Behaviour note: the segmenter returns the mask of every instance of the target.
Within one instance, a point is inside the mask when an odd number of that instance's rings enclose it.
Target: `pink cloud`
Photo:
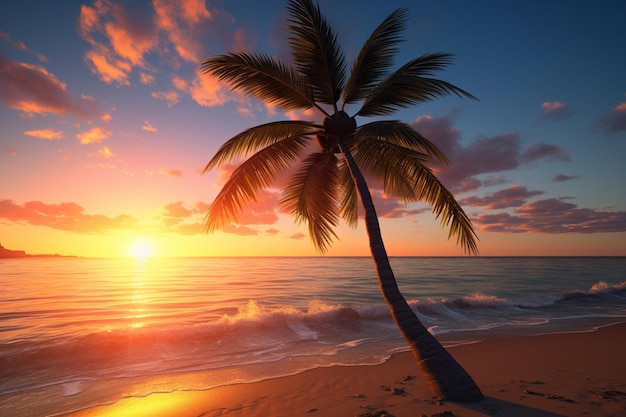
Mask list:
[[[540,159],[569,161],[568,153],[564,148],[542,143],[529,146],[526,150],[521,150],[519,133],[508,133],[492,137],[479,137],[467,145],[461,144],[461,135],[459,130],[454,127],[451,117],[434,118],[430,116],[422,116],[412,123],[411,126],[438,146],[453,164],[449,168],[439,165],[433,166],[440,180],[453,191],[458,193],[476,190],[483,183],[476,176],[486,174],[495,174],[520,168],[524,164],[531,163]]]
[[[100,105],[92,99],[82,97],[77,99],[67,92],[66,84],[57,79],[54,75],[41,66],[20,62],[12,61],[0,51],[0,101],[6,104],[10,108],[24,113],[29,116],[37,114],[44,115],[51,113],[61,116],[66,114],[78,117],[85,121],[98,116]]]
[[[542,143],[528,146],[525,151],[521,156],[521,162],[530,162],[541,159],[545,159],[551,161],[557,160],[563,162],[571,162],[568,151],[565,149],[558,146]]]
[[[488,209],[499,209],[522,206],[529,198],[544,194],[544,191],[529,191],[526,187],[514,185],[506,189],[498,191],[488,196],[482,197],[477,197],[473,196],[459,201],[462,206],[481,207]]]
[[[162,168],[159,170],[159,174],[172,177],[182,177],[182,171],[177,169],[170,169]]]
[[[299,232],[294,234],[293,234],[289,236],[289,239],[292,239],[297,240],[305,238],[307,236],[304,234]]]
[[[24,42],[20,41],[16,41],[11,38],[6,32],[0,31],[0,39],[5,41],[12,45],[15,48],[21,51],[34,55],[40,62],[47,63],[49,62],[48,58],[42,54],[34,52],[29,49]]]
[[[265,190],[260,190],[256,196],[256,202],[253,203],[240,213],[237,217],[237,223],[240,225],[266,225],[275,223],[279,220],[276,211],[279,206],[280,193],[272,192]]]
[[[613,109],[608,115],[600,119],[599,123],[601,128],[604,132],[608,134],[621,132],[626,130],[626,102],[620,104]]]
[[[547,233],[551,234],[570,233],[586,234],[599,233],[622,232],[626,231],[626,212],[622,211],[596,210],[584,208],[580,208],[575,204],[566,202],[561,199],[552,198],[524,204],[515,209],[513,214],[506,213],[490,214],[480,214],[472,219],[481,231],[509,233]]]
[[[158,131],[157,128],[153,127],[149,121],[147,119],[142,126],[142,130],[149,132],[156,132]]]
[[[85,234],[103,233],[116,230],[122,230],[136,227],[138,223],[136,219],[128,215],[121,215],[114,217],[110,217],[102,215],[93,215],[85,214],[81,206],[73,202],[66,202],[58,204],[49,204],[39,201],[33,201],[27,202],[22,205],[17,204],[10,199],[0,200],[0,218],[11,223],[32,225]]]
[[[570,106],[562,102],[556,101],[551,102],[543,102],[541,106],[543,111],[542,120],[549,120],[553,121],[562,120],[568,118],[574,114]]]

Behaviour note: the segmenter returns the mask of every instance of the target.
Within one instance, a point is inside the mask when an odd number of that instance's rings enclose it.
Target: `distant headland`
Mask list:
[[[30,258],[39,257],[37,258],[46,257],[63,257],[62,255],[56,254],[28,254],[24,251],[20,250],[12,250],[4,248],[0,243],[0,258]]]

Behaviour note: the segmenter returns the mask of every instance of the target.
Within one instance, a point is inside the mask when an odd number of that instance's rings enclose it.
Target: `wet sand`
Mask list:
[[[335,367],[316,369],[299,374],[255,383],[226,386],[204,391],[185,391],[150,395],[146,397],[125,399],[113,404],[89,409],[69,415],[79,417],[111,416],[120,417],[211,417],[218,416],[241,417],[324,417],[328,416],[393,417],[425,416],[432,417],[475,417],[490,416],[513,417],[571,417],[626,416],[626,323],[602,328],[594,332],[502,338],[451,348],[450,352],[473,377],[485,395],[484,401],[467,404],[438,401],[432,397],[410,353],[397,354],[384,364],[375,366]]]

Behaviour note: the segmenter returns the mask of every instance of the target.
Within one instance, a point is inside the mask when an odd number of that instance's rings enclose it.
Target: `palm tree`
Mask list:
[[[323,116],[322,124],[306,121],[284,121],[272,122],[247,129],[224,143],[206,166],[204,173],[237,158],[247,158],[233,173],[216,197],[207,214],[207,231],[212,232],[224,225],[236,220],[238,213],[254,200],[257,192],[271,185],[280,173],[295,167],[295,172],[283,191],[280,203],[299,221],[307,224],[313,244],[323,254],[336,236],[334,230],[341,218],[354,228],[357,224],[359,199],[364,209],[366,227],[382,293],[394,320],[406,339],[434,395],[442,399],[465,402],[482,399],[482,393],[473,380],[421,323],[398,289],[383,242],[374,205],[363,172],[382,181],[386,193],[407,202],[425,201],[431,205],[434,213],[469,254],[477,254],[476,236],[469,219],[454,197],[436,177],[427,164],[435,161],[448,162],[444,154],[431,142],[408,125],[396,120],[374,121],[357,127],[355,116],[384,116],[402,108],[450,94],[474,99],[472,95],[449,83],[429,77],[451,63],[451,55],[444,53],[425,54],[392,71],[393,59],[407,19],[407,9],[400,8],[389,15],[373,32],[362,48],[347,78],[345,58],[338,44],[336,35],[313,0],[288,0],[290,41],[293,57],[293,66],[262,53],[230,53],[213,57],[202,62],[202,70],[230,84],[231,89],[242,92],[286,110],[317,109]],[[359,110],[350,117],[345,110],[346,105],[360,105]]]

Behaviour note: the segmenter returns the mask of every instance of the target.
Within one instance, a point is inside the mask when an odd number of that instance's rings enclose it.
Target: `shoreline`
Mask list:
[[[152,394],[139,398],[125,398],[109,405],[97,406],[62,415],[76,417],[135,416],[156,417],[229,416],[233,417],[290,416],[384,416],[383,411],[390,417],[427,416],[450,416],[464,417],[497,416],[505,417],[610,416],[626,415],[626,331],[626,322],[602,327],[594,331],[497,338],[450,348],[451,353],[476,381],[485,396],[484,401],[468,404],[438,401],[431,396],[410,352],[396,353],[385,364],[365,366],[336,366],[309,370],[298,374],[256,382],[223,386],[203,391],[180,391]]]

